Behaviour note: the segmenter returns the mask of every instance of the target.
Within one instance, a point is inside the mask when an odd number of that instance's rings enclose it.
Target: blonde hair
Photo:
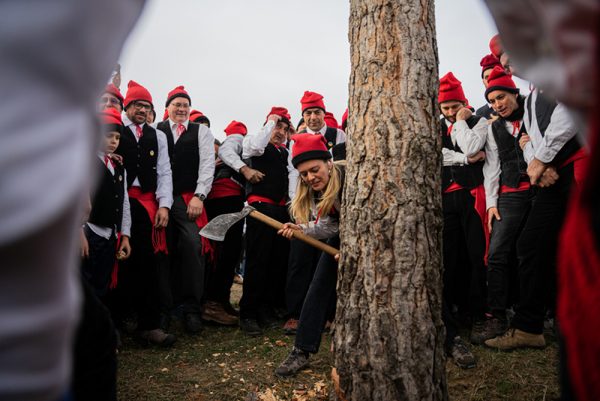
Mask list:
[[[299,178],[295,196],[290,205],[290,213],[295,222],[300,224],[309,222],[311,218],[311,207],[315,194],[311,187]],[[333,164],[329,181],[325,190],[317,201],[317,208],[319,216],[324,216],[329,214],[336,200],[341,189],[341,173],[338,166]]]

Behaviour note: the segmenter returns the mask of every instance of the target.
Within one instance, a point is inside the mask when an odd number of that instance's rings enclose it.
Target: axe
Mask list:
[[[251,206],[245,206],[242,210],[238,212],[219,215],[212,220],[201,229],[200,235],[211,240],[223,241],[227,232],[231,226],[245,217],[250,216],[278,230],[284,227],[282,223],[266,215],[259,212]],[[340,251],[318,240],[299,231],[293,231],[293,237],[306,243],[316,248],[333,256],[338,255]]]

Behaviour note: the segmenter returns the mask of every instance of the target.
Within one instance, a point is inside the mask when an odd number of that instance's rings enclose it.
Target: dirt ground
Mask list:
[[[173,348],[166,350],[141,348],[129,338],[124,338],[124,346],[119,355],[118,389],[119,400],[136,401],[188,401],[229,401],[328,400],[331,387],[330,374],[333,362],[330,346],[330,335],[325,335],[320,351],[311,358],[310,368],[291,379],[280,379],[274,376],[273,371],[281,361],[285,359],[293,344],[293,336],[287,336],[279,329],[269,330],[262,337],[252,338],[245,336],[237,327],[229,328],[207,325],[201,334],[194,337],[185,334],[177,322],[173,330],[178,336],[178,341]],[[544,350],[520,350],[508,353],[503,353],[479,347],[472,348],[479,361],[476,369],[462,370],[449,361],[447,365],[448,388],[451,400],[553,400],[558,398],[559,392],[557,377],[557,345],[552,339]],[[240,286],[235,285],[235,295],[239,298]]]

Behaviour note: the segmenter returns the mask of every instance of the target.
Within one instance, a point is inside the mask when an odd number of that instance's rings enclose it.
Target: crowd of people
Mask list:
[[[113,328],[106,340],[120,348],[120,336],[127,333],[146,346],[171,347],[177,340],[171,329],[172,318],[180,319],[188,335],[200,335],[206,322],[238,327],[249,336],[261,335],[265,329],[278,327],[297,338],[290,354],[274,372],[279,376],[291,376],[308,365],[309,355],[318,351],[323,331],[335,320],[337,263],[336,259],[293,237],[297,230],[337,247],[340,243],[338,226],[344,175],[347,110],[340,125],[327,109],[321,94],[306,91],[300,101],[302,118],[295,126],[286,107],[276,106],[267,112],[261,129],[250,132],[244,123],[233,120],[224,130],[226,138],[222,143],[213,137],[208,116],[192,108],[192,98],[182,85],[166,94],[164,119],[156,123],[157,106],[147,88],[130,80],[124,97],[118,87],[109,83],[98,102],[105,135],[96,162],[100,185],[90,193],[88,210],[81,229],[81,269],[87,297],[104,305],[96,309]],[[460,368],[473,368],[477,362],[466,342],[459,334],[465,327],[470,330],[469,343],[504,350],[545,347],[544,323],[554,317],[556,248],[569,194],[577,184],[579,168],[586,155],[577,138],[577,128],[563,105],[535,88],[526,94],[513,82],[510,60],[496,35],[490,42],[490,53],[480,60],[485,105],[475,110],[466,98],[460,82],[451,71],[440,79],[439,98],[443,167],[441,173],[443,212],[443,318],[446,328],[446,352]],[[246,204],[285,225],[279,232],[251,217],[233,224],[222,243],[201,237],[199,230],[218,215],[239,212]],[[231,303],[231,287],[242,263],[243,254],[243,293],[237,310]]]

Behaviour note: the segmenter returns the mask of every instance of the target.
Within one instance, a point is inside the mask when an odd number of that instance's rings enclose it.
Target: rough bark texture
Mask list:
[[[441,238],[442,229],[440,180],[441,158],[437,105],[438,67],[433,0],[351,0],[350,31],[352,73],[349,86],[350,104],[348,159],[341,228],[342,242],[335,341],[336,365],[340,375],[340,384],[348,400],[446,400],[447,396],[445,373],[444,330],[441,318],[442,287]]]

